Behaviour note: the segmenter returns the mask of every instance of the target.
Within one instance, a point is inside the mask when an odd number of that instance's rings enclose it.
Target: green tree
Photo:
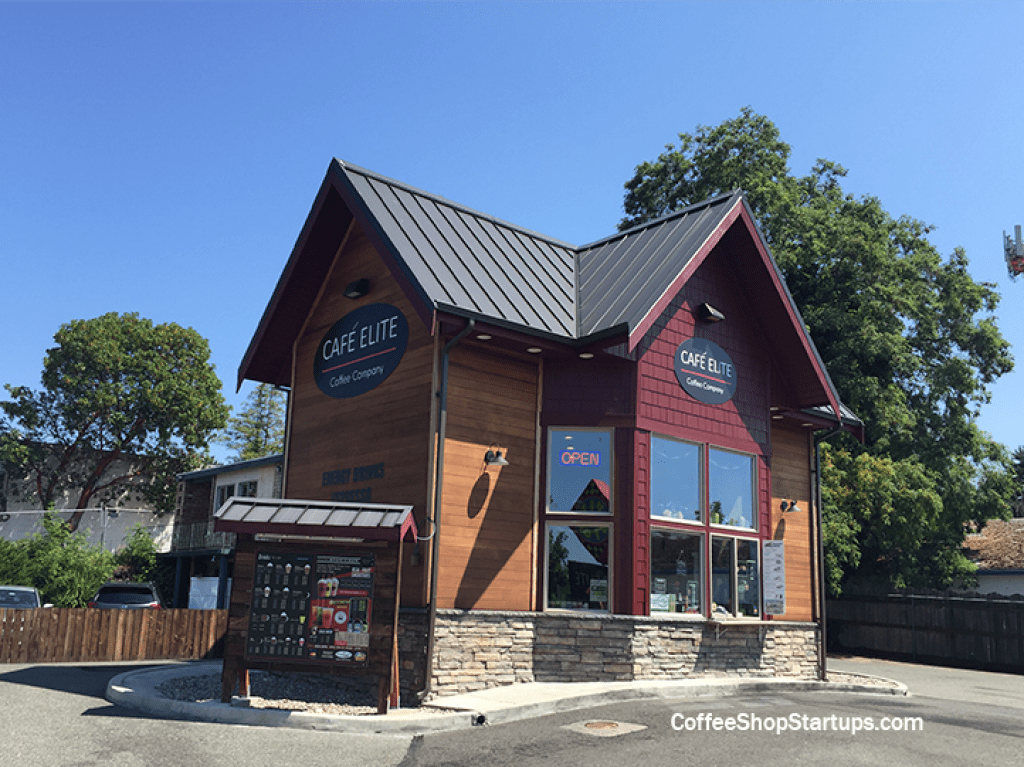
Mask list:
[[[142,524],[136,524],[131,530],[123,547],[114,554],[115,569],[112,578],[142,582],[153,582],[166,606],[174,593],[175,568],[171,560],[157,557],[157,546],[150,533]]]
[[[117,568],[114,576],[133,581],[151,581],[157,566],[156,546],[149,532],[140,524],[136,524],[129,533],[122,548],[115,553],[114,562]]]
[[[20,542],[0,539],[0,583],[7,585],[34,586],[27,548]]]
[[[268,384],[261,383],[248,395],[245,406],[237,415],[232,415],[228,420],[228,425],[218,440],[235,451],[235,459],[239,461],[258,458],[283,452],[284,442],[285,396],[281,390]]]
[[[48,351],[43,362],[42,390],[6,385],[10,400],[0,402],[0,410],[8,423],[0,431],[0,457],[20,467],[32,482],[38,503],[46,509],[63,490],[79,491],[77,506],[80,510],[144,477],[148,481],[140,486],[141,495],[164,511],[173,508],[176,473],[199,467],[212,435],[225,424],[228,412],[220,390],[222,385],[209,361],[209,343],[195,331],[170,323],[156,325],[134,313],[124,314],[111,313],[89,320],[76,320],[63,325],[55,335],[56,346]]]
[[[549,601],[562,603],[569,598],[570,588],[568,565],[569,552],[564,542],[567,538],[566,532],[560,531],[550,538],[548,552],[548,576],[549,582],[548,589]]]
[[[44,602],[59,607],[84,607],[100,585],[110,578],[114,570],[114,555],[97,545],[90,545],[84,535],[72,531],[57,514],[47,513],[43,520],[44,534],[36,535],[21,542],[29,560],[32,584],[39,590]]]
[[[966,254],[960,248],[944,259],[927,239],[932,228],[914,218],[891,216],[874,196],[854,197],[840,187],[846,169],[832,161],[818,160],[806,176],[794,176],[789,169],[790,149],[771,120],[748,109],[717,127],[699,126],[693,134],[679,134],[679,146],[668,145],[655,161],[643,162],[625,185],[623,230],[715,195],[741,187],[843,401],[866,422],[866,443],[861,447],[847,437],[834,457],[838,469],[826,481],[826,528],[833,593],[850,577],[885,577],[894,585],[924,581],[934,586],[946,586],[964,570],[960,548],[965,522],[1006,515],[1012,486],[1008,452],[977,428],[979,408],[989,401],[989,385],[1012,368],[1012,358],[993,316],[1000,298],[994,286],[970,278]],[[872,499],[890,499],[899,504],[921,503],[926,487],[940,505],[916,524],[905,517],[894,526],[890,512],[854,506]],[[844,496],[836,482],[854,475],[860,484],[852,496]],[[852,464],[864,453],[881,464]],[[899,531],[900,525],[911,525],[913,541]]]

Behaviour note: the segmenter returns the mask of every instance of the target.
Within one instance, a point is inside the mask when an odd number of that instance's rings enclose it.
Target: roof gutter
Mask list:
[[[442,493],[447,414],[448,376],[450,351],[475,329],[476,319],[469,318],[466,327],[443,347],[442,362],[438,396],[439,400],[438,441],[434,483],[434,497],[431,516],[431,532],[425,537],[417,540],[432,539],[431,569],[426,667],[424,688],[416,695],[422,703],[432,692],[433,663],[437,608],[439,557],[439,518],[442,499]]]

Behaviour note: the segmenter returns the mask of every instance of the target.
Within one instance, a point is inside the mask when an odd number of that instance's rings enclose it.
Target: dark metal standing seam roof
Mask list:
[[[631,333],[650,311],[702,248],[736,204],[741,204],[742,193],[734,192],[679,211],[669,216],[594,243],[579,249],[580,312],[579,336],[584,337],[615,326],[626,325]]]
[[[575,254],[574,247],[500,221],[353,166],[338,163],[391,244],[431,301],[494,318],[532,330],[563,337],[576,335],[576,305],[574,284]]]

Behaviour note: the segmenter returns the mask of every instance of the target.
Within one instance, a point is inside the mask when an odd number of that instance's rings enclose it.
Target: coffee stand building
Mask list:
[[[400,643],[399,659],[379,662],[376,671],[398,668],[408,698],[524,681],[604,681],[726,673],[816,677],[821,667],[820,513],[816,493],[816,443],[835,428],[859,432],[861,424],[844,409],[740,192],[727,194],[581,248],[553,240],[353,166],[334,160],[239,370],[239,378],[287,387],[289,394],[283,497],[257,513],[230,503],[218,510],[218,528],[240,533],[231,615],[235,645],[255,668],[254,589],[241,588],[240,570],[256,561],[261,547],[358,549],[374,536],[400,558],[394,583],[401,601],[390,631],[364,626],[384,654]],[[305,602],[303,624],[321,620]]]

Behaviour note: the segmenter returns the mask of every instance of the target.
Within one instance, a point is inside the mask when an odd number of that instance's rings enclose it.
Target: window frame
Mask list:
[[[546,515],[569,516],[584,516],[613,517],[615,512],[615,482],[614,429],[609,427],[587,427],[549,426],[547,430],[547,454],[545,500],[544,509]],[[608,510],[556,509],[552,507],[553,494],[552,489],[556,456],[560,452],[555,445],[556,433],[563,435],[567,433],[597,433],[604,434],[608,437],[607,460],[607,484],[609,489]]]
[[[235,483],[235,493],[236,497],[248,497],[253,498],[258,497],[258,480],[253,479],[251,480],[246,480]],[[251,494],[247,492],[249,489],[253,490]],[[244,488],[246,492],[243,492],[243,486]]]
[[[713,620],[722,611],[715,612],[714,545],[715,540],[728,540],[731,552],[731,567],[729,587],[733,604],[731,610],[724,613],[730,618],[747,618],[760,621],[764,619],[763,569],[762,534],[760,527],[759,463],[761,455],[704,441],[698,442],[651,431],[648,447],[648,518],[651,546],[657,533],[684,533],[700,536],[702,561],[700,575],[701,613],[674,613],[651,610],[648,600],[648,614],[659,617],[700,618]],[[698,446],[699,450],[700,520],[664,516],[654,513],[655,454],[655,440],[665,440]],[[746,457],[750,463],[750,511],[752,528],[712,521],[710,512],[712,488],[711,475],[711,450]],[[756,545],[757,563],[756,582],[757,594],[756,605],[757,615],[742,616],[739,595],[740,571],[738,556],[740,541]],[[654,591],[653,556],[648,554],[648,599]]]
[[[712,532],[709,544],[709,553],[714,544],[715,539],[729,541],[732,559],[729,586],[731,597],[734,603],[731,610],[722,611],[730,618],[744,618],[761,621],[764,617],[763,592],[763,565],[762,540],[757,538]],[[741,613],[740,589],[740,572],[738,551],[740,542],[754,544],[757,555],[756,573],[757,595],[755,615],[746,615]],[[711,601],[708,614],[712,619],[716,616],[714,593],[714,586],[713,581],[710,585]],[[713,573],[714,563],[710,562],[709,571]]]
[[[235,483],[229,483],[231,484],[217,485],[215,489],[216,498],[215,499],[216,503],[215,504],[217,510],[230,498],[235,497]]]
[[[703,472],[706,484],[702,501],[705,506],[704,515],[710,526],[718,529],[731,531],[735,533],[744,532],[755,535],[759,534],[758,483],[758,455],[709,443],[704,444],[705,467]],[[733,525],[723,522],[715,522],[711,520],[712,468],[711,461],[711,450],[722,453],[746,457],[750,462],[750,500],[751,526]]]
[[[651,432],[649,451],[650,478],[649,501],[649,516],[651,520],[665,520],[673,522],[703,525],[707,518],[706,501],[708,493],[706,478],[707,473],[705,456],[706,450],[706,444],[659,434]],[[697,449],[697,473],[698,485],[697,492],[698,498],[697,519],[689,519],[656,514],[653,507],[654,498],[655,460],[653,453],[656,439],[686,445]]]
[[[708,568],[707,561],[707,531],[676,527],[652,526],[650,530],[650,544],[653,551],[656,535],[667,535],[690,536],[698,539],[699,562],[697,576],[697,595],[699,607],[697,611],[673,610],[669,601],[670,608],[666,610],[656,610],[651,607],[652,599],[655,593],[655,577],[661,577],[654,574],[652,554],[649,561],[649,572],[648,611],[651,616],[696,619],[702,619],[707,615],[706,572]]]
[[[614,525],[611,521],[569,520],[555,519],[546,521],[544,531],[544,553],[543,566],[544,570],[543,589],[543,607],[544,611],[609,615],[613,613],[614,594]],[[606,567],[607,571],[607,606],[602,609],[578,607],[554,606],[550,604],[550,554],[551,532],[552,527],[595,527],[606,528],[608,532],[608,550]]]

